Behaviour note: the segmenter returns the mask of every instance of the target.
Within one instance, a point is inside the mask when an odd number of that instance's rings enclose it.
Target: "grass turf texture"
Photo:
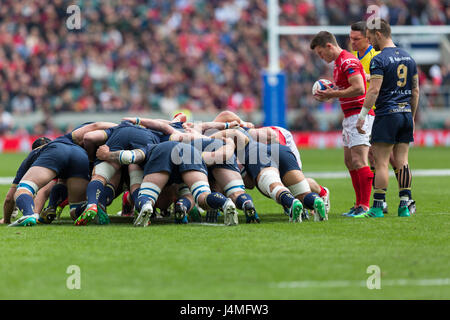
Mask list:
[[[339,216],[352,205],[354,197],[350,179],[320,179],[319,182],[330,189],[332,205],[329,222],[307,221],[301,224],[289,224],[280,206],[251,190],[262,224],[246,225],[240,213],[240,225],[233,227],[157,223],[147,228],[135,228],[125,223],[117,223],[107,226],[73,227],[67,219],[63,225],[48,225],[29,228],[14,228],[0,227],[1,248],[0,299],[450,299],[450,286],[383,286],[383,281],[402,279],[448,279],[450,262],[449,177],[413,177],[413,196],[417,203],[417,215],[410,218],[398,218],[396,212],[398,201],[396,181],[391,178],[387,196],[390,212],[385,218],[357,220]],[[305,172],[344,170],[342,150],[301,150]],[[448,168],[450,151],[444,148],[415,148],[410,151],[412,169]],[[355,281],[365,282],[370,275],[365,272],[369,265],[379,265],[382,275],[381,290],[370,290],[365,287],[352,285]],[[0,155],[1,176],[13,176],[24,155]],[[350,286],[329,287],[285,288],[280,283],[303,281],[324,283],[351,280]],[[65,284],[69,276],[66,272],[69,265],[78,265],[81,270],[81,290],[68,290]],[[120,210],[120,198],[107,209],[111,215]],[[0,186],[0,199],[2,203],[9,186]],[[68,217],[67,208],[62,215]]]

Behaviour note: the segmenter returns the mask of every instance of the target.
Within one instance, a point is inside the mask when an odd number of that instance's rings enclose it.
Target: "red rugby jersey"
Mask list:
[[[351,53],[344,49],[335,61],[335,65],[333,74],[333,78],[335,83],[339,90],[347,89],[350,85],[348,79],[356,74],[360,74],[362,75],[365,88],[365,93],[359,96],[346,98],[339,98],[340,103],[345,117],[348,117],[357,114],[359,114],[364,102],[365,94],[367,90],[365,74],[363,67],[359,60]],[[373,109],[368,114],[374,115]]]

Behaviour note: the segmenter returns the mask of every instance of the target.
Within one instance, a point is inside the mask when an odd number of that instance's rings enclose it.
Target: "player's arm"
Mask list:
[[[418,107],[419,99],[419,83],[418,76],[416,73],[413,77],[412,82],[412,91],[410,103],[411,106],[412,116],[414,120],[416,113]]]
[[[38,191],[34,200],[34,212],[39,214],[42,210],[46,202],[50,195],[52,189],[55,184],[56,186],[57,180],[51,180],[50,182]]]
[[[231,128],[235,128],[240,126],[239,122],[235,120],[234,120],[230,122],[208,122],[196,123],[192,128],[197,131],[204,134],[209,135],[218,131],[222,130],[226,130]]]
[[[256,140],[261,143],[268,144],[279,143],[279,139],[277,134],[272,128],[268,127],[263,127],[265,128],[251,129],[249,130],[249,134]]]
[[[144,151],[140,149],[128,150],[110,151],[108,145],[101,145],[97,150],[96,155],[99,160],[116,163],[122,165],[135,164],[139,164],[145,160],[145,155]]]
[[[116,123],[108,122],[95,122],[93,123],[92,123],[77,129],[72,132],[72,140],[76,143],[82,146],[83,146],[84,142],[84,135],[92,131],[100,130],[104,130],[118,125]]]
[[[357,121],[356,127],[359,133],[364,134],[366,133],[362,128],[364,124],[366,116],[372,108],[376,101],[378,97],[382,84],[383,80],[383,76],[378,76],[376,77],[372,77],[371,83],[365,98],[365,100]]]
[[[0,224],[10,224],[11,222],[11,216],[14,210],[15,206],[15,204],[14,195],[17,189],[17,185],[13,184],[8,191],[5,198],[3,205],[3,217],[0,221]]]
[[[332,90],[334,89],[329,88],[325,90],[320,90],[318,91],[319,95],[322,92],[326,91],[329,93],[328,98],[344,98],[357,97],[365,94],[365,87],[364,80],[361,74],[356,74],[349,77],[348,81],[350,85],[348,88],[340,90]]]
[[[122,120],[128,121],[133,123],[136,124],[141,125],[149,129],[150,129],[161,132],[164,134],[170,135],[176,131],[172,126],[170,126],[169,121],[165,120],[160,120],[145,118],[133,118],[129,117],[131,118],[123,118]]]
[[[95,155],[97,147],[105,143],[108,138],[106,133],[105,130],[96,130],[84,134],[83,138],[83,142],[84,148],[87,152],[88,154],[89,160],[93,161],[95,159]]]
[[[235,147],[233,140],[229,138],[225,138],[224,140],[225,144],[221,147],[215,151],[209,152],[204,152],[202,153],[202,157],[206,165],[209,166],[218,163],[224,163],[234,155]]]
[[[227,110],[222,112],[212,121],[217,122],[228,122],[230,123],[234,121],[237,121],[240,125],[241,126],[249,128],[254,128],[254,124],[250,122],[243,121],[238,115],[231,111]]]
[[[228,130],[223,130],[216,133],[210,136],[210,138],[219,139],[227,138],[231,138],[233,141],[238,151],[245,148],[249,141],[249,138],[244,134],[238,130],[234,129],[226,129]]]

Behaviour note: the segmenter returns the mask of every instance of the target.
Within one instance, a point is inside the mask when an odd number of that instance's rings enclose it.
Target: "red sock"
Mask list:
[[[359,206],[359,205],[361,201],[360,182],[359,176],[358,175],[357,170],[350,170],[349,172],[351,176],[353,187],[355,191],[356,199],[356,204],[355,202],[356,207]]]
[[[372,182],[374,175],[369,166],[365,166],[357,170],[356,169],[359,180],[360,194],[360,204],[366,206],[366,207],[370,207],[370,199],[372,187]]]
[[[68,198],[67,198],[57,206],[60,206],[58,207],[64,208],[68,203]]]
[[[320,190],[319,195],[320,197],[324,197],[327,193],[327,191],[320,185],[319,184]]]

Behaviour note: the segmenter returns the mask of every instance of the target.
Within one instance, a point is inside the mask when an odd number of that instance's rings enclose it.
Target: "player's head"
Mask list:
[[[41,138],[37,138],[32,144],[32,150],[33,150],[44,145],[45,144],[49,143],[52,140],[46,137],[39,137]]]
[[[367,21],[367,27],[366,34],[369,41],[372,45],[376,51],[379,51],[385,42],[391,39],[391,28],[389,24],[386,20],[382,19],[376,19],[373,21]]]
[[[325,31],[322,31],[317,34],[314,37],[311,41],[310,46],[311,50],[315,51],[316,54],[322,59],[328,63],[335,61],[339,54],[339,47],[336,40],[335,36],[329,32]]]
[[[349,37],[352,48],[352,50],[356,51],[360,51],[365,50],[369,47],[369,41],[366,35],[366,29],[367,29],[365,21],[361,21],[354,23],[351,25],[351,29]]]

